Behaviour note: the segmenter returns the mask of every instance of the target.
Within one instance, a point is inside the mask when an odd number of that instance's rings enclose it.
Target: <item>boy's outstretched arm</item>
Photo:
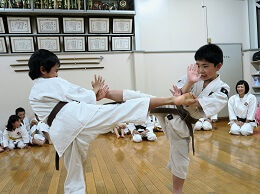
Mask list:
[[[198,73],[198,68],[197,64],[190,64],[187,69],[187,81],[183,87],[181,88],[182,94],[184,94],[190,92],[191,89],[194,83],[195,83],[200,80],[201,74]]]

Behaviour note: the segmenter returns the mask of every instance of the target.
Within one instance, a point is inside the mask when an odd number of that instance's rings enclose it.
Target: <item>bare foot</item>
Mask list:
[[[122,135],[120,136],[123,138],[126,136]]]
[[[120,136],[120,135],[116,135],[116,136],[119,140]]]
[[[4,150],[1,146],[0,148],[0,153],[3,152],[4,152]]]
[[[186,106],[194,104],[196,101],[197,103],[197,100],[193,94],[191,93],[185,93],[185,94],[178,96],[173,97],[174,99],[173,98],[173,103],[178,106],[179,105],[184,105]]]

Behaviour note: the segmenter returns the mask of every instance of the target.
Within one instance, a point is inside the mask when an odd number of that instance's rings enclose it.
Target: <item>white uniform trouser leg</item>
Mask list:
[[[202,125],[202,128],[205,130],[212,130],[212,126],[210,122],[208,121],[204,121]]]
[[[202,126],[202,122],[201,121],[197,121],[194,126],[194,130],[201,130]]]
[[[73,194],[71,193],[80,194],[84,194],[86,193],[86,189],[84,176],[83,163],[82,158],[79,151],[77,143],[77,142],[76,138],[69,146],[64,153],[63,158],[64,156],[64,164],[67,171],[67,176],[65,182],[64,191],[65,189],[65,194]]]
[[[240,132],[241,134],[245,136],[253,134],[253,126],[249,123],[243,123],[245,124],[241,127]]]
[[[147,140],[151,141],[155,141],[157,139],[156,135],[152,132],[151,131],[146,133]]]
[[[14,144],[13,140],[9,140],[8,143],[8,148],[10,149],[14,149],[15,148],[15,144]]]
[[[240,135],[240,126],[239,126],[235,123],[234,123],[231,125],[230,132],[228,133],[236,135]]]
[[[19,141],[17,145],[18,148],[24,148],[25,146],[24,142],[23,141]]]
[[[142,136],[139,134],[133,134],[132,141],[137,143],[142,142]]]

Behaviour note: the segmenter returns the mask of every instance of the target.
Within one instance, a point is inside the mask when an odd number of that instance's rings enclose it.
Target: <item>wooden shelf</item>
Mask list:
[[[102,69],[105,67],[69,67],[67,68],[59,68],[59,70],[80,70],[81,68],[81,70],[96,69]],[[17,72],[27,72],[30,70],[28,69],[17,69],[13,71]]]

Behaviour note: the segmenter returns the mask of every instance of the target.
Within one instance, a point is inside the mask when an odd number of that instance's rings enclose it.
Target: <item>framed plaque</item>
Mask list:
[[[113,33],[132,33],[133,19],[113,19]]]
[[[112,37],[112,51],[130,51],[132,47],[132,40],[130,36],[128,37]]]
[[[60,33],[59,26],[59,18],[55,18],[53,17],[54,18],[49,17],[51,18],[41,17],[37,17],[37,29],[38,33]]]
[[[44,49],[55,52],[60,52],[60,38],[58,37],[37,37],[37,41],[38,49]]]
[[[33,37],[10,37],[11,47],[11,52],[15,53],[19,53],[34,52],[34,42]]]
[[[85,37],[83,36],[81,37],[77,36],[79,37],[75,37],[69,36],[71,37],[64,37],[64,51],[67,52],[75,52],[86,51],[85,46]]]
[[[3,24],[3,19],[4,18],[0,17],[0,33],[5,33],[4,22]]]
[[[4,37],[0,37],[0,53],[7,53],[7,49],[6,42]]]
[[[88,39],[88,51],[108,51],[108,37],[106,36],[89,36]]]
[[[84,33],[84,18],[63,18],[63,32],[66,33]]]
[[[20,33],[18,34],[22,33],[26,34],[27,33],[31,33],[30,17],[7,17],[8,29],[9,33]]]
[[[89,33],[109,33],[109,18],[89,18]]]

